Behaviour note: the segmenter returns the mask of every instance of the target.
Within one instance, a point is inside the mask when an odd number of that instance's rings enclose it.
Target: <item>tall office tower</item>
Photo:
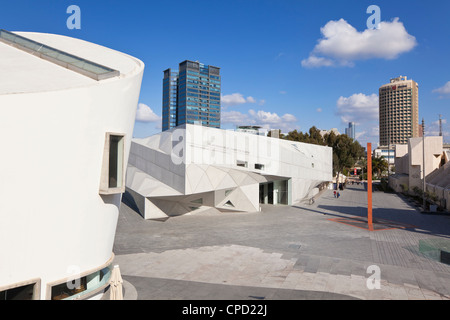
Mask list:
[[[169,69],[164,71],[163,88],[163,109],[162,130],[164,131],[183,124],[197,124],[210,127],[220,128],[220,97],[221,91],[220,87],[221,83],[220,68],[212,66],[205,65],[201,63],[185,60],[179,64],[179,71],[173,71]]]
[[[349,127],[345,129],[345,134],[354,140],[356,139],[356,127],[354,122],[350,122],[348,126]]]
[[[408,138],[415,137],[419,137],[418,93],[419,84],[412,80],[407,80],[407,76],[401,76],[396,78],[391,79],[389,84],[385,84],[379,88],[379,124],[380,146],[386,146],[393,144],[404,144],[408,143]]]
[[[170,69],[164,70],[163,87],[163,95],[162,118],[162,131],[168,130],[177,126],[177,102],[178,72]]]

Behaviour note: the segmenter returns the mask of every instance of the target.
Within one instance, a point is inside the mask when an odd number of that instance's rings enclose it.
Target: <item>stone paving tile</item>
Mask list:
[[[289,273],[285,279],[284,283],[281,286],[281,288],[288,289],[293,289],[295,288],[297,284],[301,282],[303,272],[295,270],[295,271]]]
[[[124,276],[147,278],[160,285],[153,289],[169,299],[180,299],[189,295],[189,288],[203,288],[206,292],[196,292],[196,297],[208,299],[222,296],[219,289],[226,285],[231,295],[237,294],[237,288],[260,288],[257,292],[265,292],[266,296],[278,298],[294,296],[301,299],[323,299],[328,294],[343,294],[334,298],[386,299],[403,300],[415,299],[428,300],[450,299],[450,267],[426,257],[418,251],[418,240],[450,234],[450,222],[440,217],[427,218],[405,204],[396,195],[377,193],[374,197],[374,213],[383,218],[422,226],[413,230],[394,229],[372,232],[326,220],[330,217],[340,217],[364,214],[364,193],[357,190],[344,190],[342,202],[325,193],[314,205],[305,207],[265,207],[263,212],[243,215],[226,214],[217,216],[181,217],[161,222],[139,220],[125,209],[121,209],[115,246],[116,259]],[[379,265],[381,272],[381,290],[368,290],[366,283],[369,265]],[[150,298],[155,296],[151,290],[137,284],[138,294],[144,292]],[[320,213],[327,211],[328,217]]]
[[[309,257],[307,262],[304,268],[304,272],[312,273],[316,273],[320,264],[320,258],[318,257]]]
[[[424,300],[425,298],[422,291],[419,286],[407,284],[405,284],[404,287],[405,289],[409,300]]]
[[[334,265],[333,259],[326,257],[320,257],[320,262],[318,267],[317,272],[326,273],[330,273],[333,263]]]
[[[408,300],[408,295],[404,286],[388,283],[387,286],[387,291],[388,289],[393,299],[398,300]]]

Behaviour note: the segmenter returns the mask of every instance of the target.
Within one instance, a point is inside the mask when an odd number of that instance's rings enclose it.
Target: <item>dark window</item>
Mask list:
[[[264,170],[264,165],[262,164],[255,164],[254,168],[255,166],[255,169],[261,170]]]
[[[123,136],[117,136],[111,135],[110,138],[109,162],[109,188],[116,188],[122,186],[123,154]]]
[[[70,281],[69,283],[65,282],[63,283],[52,287],[51,292],[51,299],[54,300],[61,300],[82,292],[86,290],[87,283],[86,278],[87,277],[83,277],[79,279],[78,278],[78,283],[76,287],[75,288],[75,284],[73,284],[74,288],[71,288],[70,284],[72,284]]]
[[[31,284],[30,284],[2,291],[0,291],[0,300],[33,300],[34,295],[35,283]]]

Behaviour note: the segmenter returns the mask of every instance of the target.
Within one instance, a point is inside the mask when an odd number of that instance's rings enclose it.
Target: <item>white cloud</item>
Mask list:
[[[261,110],[257,111],[251,110],[249,110],[249,113],[258,123],[263,124],[276,124],[281,122],[283,117],[287,116],[285,114],[282,118],[275,113],[268,112]]]
[[[242,94],[238,93],[234,93],[230,95],[224,95],[221,97],[221,101],[222,105],[227,106],[233,106],[246,103],[246,99],[244,98]]]
[[[248,98],[246,99],[248,103],[256,103],[256,101],[253,97],[249,96],[250,97],[246,97]]]
[[[251,108],[248,113],[244,113],[237,111],[222,111],[221,116],[221,122],[225,124],[242,125],[257,125],[267,129],[280,129],[284,132],[290,131],[298,127],[294,124],[297,122],[297,118],[294,115],[287,113],[281,116],[276,113],[269,112],[261,110],[256,111]]]
[[[447,120],[445,119],[441,119],[442,125],[443,125],[447,124]],[[439,120],[432,122],[433,125],[438,126],[439,126]]]
[[[364,60],[376,58],[385,59],[396,59],[400,54],[411,51],[417,44],[415,37],[409,34],[406,30],[402,22],[396,17],[392,22],[380,22],[380,29],[367,29],[360,32],[343,19],[336,21],[329,21],[321,30],[322,36],[308,58],[302,61],[302,66],[311,68],[315,67],[340,65],[343,66],[353,66],[353,61],[360,60]]]
[[[283,95],[287,94],[287,91],[280,91],[279,93]]]
[[[343,123],[354,122],[358,124],[368,121],[374,120],[378,120],[379,114],[379,99],[376,94],[366,95],[362,93],[353,94],[353,95],[349,97],[340,97],[337,102],[337,114],[340,116]]]
[[[332,60],[321,57],[317,57],[312,55],[308,58],[303,60],[302,61],[301,63],[303,67],[312,68],[316,67],[329,66],[333,66],[334,64],[334,62]]]
[[[316,111],[320,113],[322,112],[322,108],[317,108]]]
[[[432,123],[427,124],[427,122],[425,122],[425,136],[439,136],[440,132],[440,127],[439,120],[431,122]],[[447,141],[447,139],[450,135],[450,126],[447,125],[447,119],[442,119],[442,132],[444,139],[444,141]],[[420,123],[418,124],[421,124],[421,120]]]
[[[450,81],[449,81],[442,87],[438,88],[432,91],[434,92],[446,95],[450,95]]]
[[[136,121],[143,122],[156,122],[161,121],[161,117],[155,114],[151,108],[145,104],[141,103],[139,103],[137,108],[136,117]]]
[[[240,93],[232,93],[234,94],[226,95],[222,95],[221,97],[221,101],[222,105],[226,107],[240,105],[240,104],[251,103],[257,103],[257,101],[254,97],[250,96],[246,97]]]
[[[368,142],[377,143],[379,140],[379,131],[378,133],[379,125],[379,99],[376,94],[366,95],[362,93],[354,94],[349,97],[341,97],[336,101],[337,109],[336,114],[340,117],[342,124],[348,127],[348,122],[355,122],[356,126],[356,138],[363,146]]]
[[[221,117],[221,123],[225,124],[242,125],[243,125],[250,122],[249,115],[243,113],[238,111],[224,111],[222,108]]]
[[[288,122],[296,122],[297,120],[297,119],[294,115],[290,114],[284,114],[281,118],[283,121]]]

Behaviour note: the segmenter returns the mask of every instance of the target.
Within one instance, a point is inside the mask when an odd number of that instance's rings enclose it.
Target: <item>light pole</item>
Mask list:
[[[390,133],[388,130],[388,155],[387,159],[388,163],[388,184],[389,186],[390,170],[390,141],[391,143],[390,138]]]
[[[374,231],[373,227],[372,210],[372,161],[371,152],[372,150],[371,143],[367,143],[367,182],[368,202],[368,227],[369,231]],[[370,158],[369,155],[369,149],[370,151]]]
[[[425,165],[425,126],[424,117],[422,120],[422,132],[423,156],[422,171],[423,177],[423,210],[425,213],[426,209],[426,184]]]

